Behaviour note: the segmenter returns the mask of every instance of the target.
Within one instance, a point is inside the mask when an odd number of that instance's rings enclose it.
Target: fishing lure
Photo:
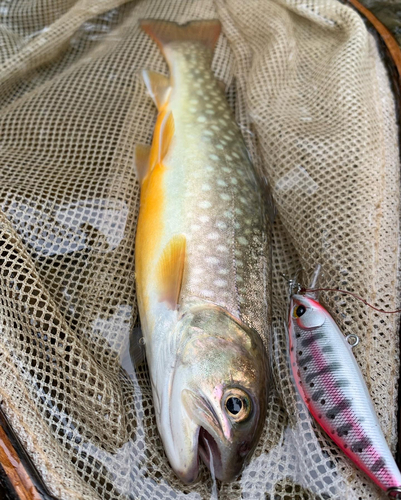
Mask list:
[[[392,498],[401,499],[401,474],[391,453],[379,424],[368,390],[358,365],[352,353],[352,349],[358,341],[356,334],[344,337],[331,316],[318,301],[306,295],[295,294],[291,297],[289,317],[289,342],[291,366],[296,385],[303,400],[315,420],[352,461]]]

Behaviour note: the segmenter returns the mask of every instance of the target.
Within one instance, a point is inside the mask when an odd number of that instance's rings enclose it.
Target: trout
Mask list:
[[[158,45],[168,62],[170,77],[147,70],[142,73],[146,86],[159,111],[151,146],[137,145],[135,155],[136,169],[141,186],[140,207],[136,239],[136,280],[139,311],[151,381],[157,425],[169,461],[176,474],[187,484],[197,480],[200,457],[220,481],[230,481],[238,475],[254,450],[260,436],[266,416],[269,376],[266,349],[266,336],[269,302],[267,289],[269,245],[267,215],[262,186],[251,163],[244,143],[226,100],[224,91],[211,70],[213,50],[220,33],[220,24],[217,20],[189,22],[185,25],[155,20],[142,20],[141,27]]]

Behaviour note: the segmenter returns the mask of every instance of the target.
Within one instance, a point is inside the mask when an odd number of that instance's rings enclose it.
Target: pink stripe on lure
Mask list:
[[[289,316],[289,340],[291,367],[298,390],[304,402],[319,425],[355,464],[392,498],[401,498],[401,474],[389,449],[372,404],[364,379],[353,355],[351,347],[328,312],[315,300],[307,296],[292,295]]]

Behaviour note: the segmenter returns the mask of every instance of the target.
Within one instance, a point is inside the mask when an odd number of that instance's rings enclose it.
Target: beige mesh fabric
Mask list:
[[[293,275],[301,268],[305,284],[318,263],[324,268],[319,284],[352,290],[382,308],[395,309],[399,304],[399,162],[394,104],[386,74],[374,41],[355,12],[334,0],[215,0],[147,0],[128,2],[121,0],[18,0],[0,3],[1,184],[0,189],[0,403],[52,493],[60,499],[243,499],[380,499],[380,493],[316,427],[297,398],[290,379],[286,359],[286,320],[287,290],[281,272]],[[203,466],[200,483],[187,488],[176,479],[166,460],[156,428],[146,365],[125,372],[119,363],[138,347],[137,337],[130,335],[137,320],[134,279],[134,241],[139,191],[133,167],[133,150],[137,142],[150,142],[156,111],[137,75],[142,68],[168,71],[158,48],[138,29],[138,19],[149,17],[182,21],[219,17],[225,34],[219,41],[213,65],[216,75],[227,83],[227,94],[257,168],[266,175],[273,189],[278,211],[274,229],[272,363],[276,387],[272,392],[264,433],[254,457],[238,482],[216,485]],[[370,389],[386,437],[394,450],[396,438],[396,395],[398,367],[398,316],[378,314],[348,296],[328,292],[320,296],[345,333],[357,333],[362,340],[355,352]]]

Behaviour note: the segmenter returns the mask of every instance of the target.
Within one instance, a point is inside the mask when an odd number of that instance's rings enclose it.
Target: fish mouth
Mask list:
[[[243,467],[244,461],[249,451],[248,443],[231,443],[230,432],[219,419],[218,415],[206,398],[189,390],[184,390],[182,394],[184,406],[186,410],[184,413],[186,425],[190,425],[193,430],[187,433],[183,432],[176,433],[178,439],[175,444],[176,448],[181,450],[180,460],[176,454],[180,467],[173,467],[179,477],[188,484],[196,481],[199,470],[199,458],[207,466],[213,476],[222,482],[230,482],[238,476]]]
[[[218,479],[221,474],[222,468],[222,463],[220,450],[216,441],[208,431],[203,427],[201,427],[199,432],[198,445],[198,453],[200,457],[205,464],[209,469]]]

